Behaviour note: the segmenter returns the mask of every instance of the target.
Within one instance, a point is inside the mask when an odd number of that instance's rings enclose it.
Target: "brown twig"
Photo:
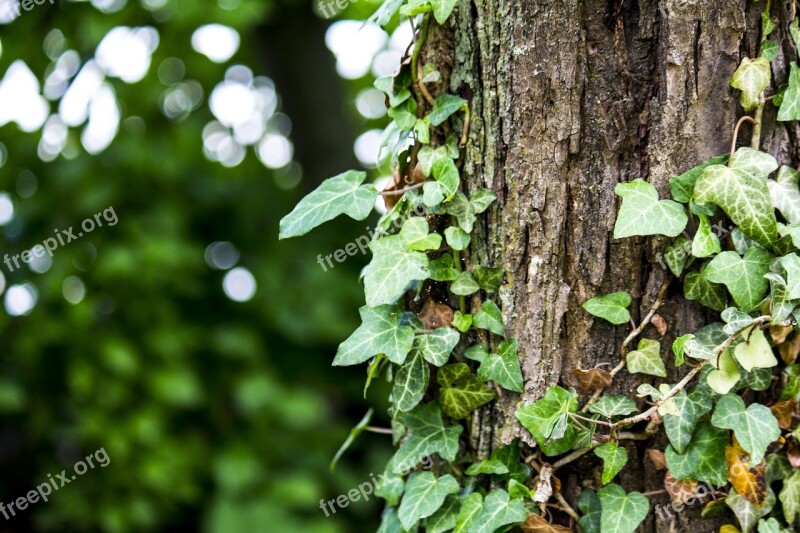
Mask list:
[[[571,507],[560,492],[555,492],[554,495],[555,499],[557,500],[563,511],[571,517],[576,523],[579,522],[580,518],[576,511]]]
[[[387,428],[383,428],[371,426],[368,426],[364,428],[364,430],[369,432],[382,434],[393,435],[393,433],[391,429]]]
[[[388,196],[401,195],[408,191],[416,189],[422,187],[426,183],[428,183],[427,179],[426,181],[421,182],[411,186],[396,190],[386,191],[380,191],[380,195],[384,196]]]

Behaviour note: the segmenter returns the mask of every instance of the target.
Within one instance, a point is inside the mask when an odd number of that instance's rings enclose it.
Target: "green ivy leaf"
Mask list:
[[[784,225],[779,223],[778,227],[779,229],[779,234],[783,238],[789,238],[796,249],[800,249],[800,224],[794,224]]]
[[[502,387],[508,390],[520,393],[523,393],[523,379],[517,354],[518,350],[517,340],[512,339],[506,339],[498,345],[497,353],[494,353],[485,358],[477,372],[478,377],[484,381],[494,381]]]
[[[700,422],[694,434],[690,443],[683,454],[679,454],[671,444],[666,448],[665,457],[668,468],[674,477],[679,480],[692,479],[712,484],[716,486],[721,486],[727,483],[728,469],[724,451],[729,442],[728,431],[713,426],[708,422]]]
[[[637,528],[647,515],[650,507],[647,498],[639,492],[626,493],[618,484],[611,484],[601,488],[598,492],[602,510],[601,521],[601,532],[606,533],[634,533]]]
[[[435,281],[453,281],[458,277],[459,273],[454,265],[453,256],[450,254],[443,254],[440,258],[429,261],[429,270],[430,274],[429,278]]]
[[[627,369],[629,373],[641,373],[661,377],[666,377],[666,370],[660,354],[660,342],[655,340],[647,339],[642,339],[638,344],[637,350],[629,352],[626,358]]]
[[[478,291],[480,288],[477,282],[470,272],[461,272],[455,281],[451,284],[450,289],[455,295],[464,296],[470,295]]]
[[[710,261],[703,273],[703,275],[708,281],[725,285],[739,308],[746,312],[752,310],[764,297],[768,288],[768,283],[763,277],[769,270],[769,265],[773,256],[761,248],[754,247],[747,250],[743,258],[733,251],[723,252]]]
[[[447,244],[452,248],[459,251],[464,250],[469,246],[470,240],[470,234],[458,227],[449,226],[445,231],[445,236]]]
[[[405,222],[399,234],[373,240],[369,246],[373,253],[373,259],[364,270],[365,293],[368,306],[373,307],[394,302],[404,294],[411,282],[426,279],[429,275],[427,255],[416,249],[421,242],[433,247],[435,243],[428,240],[428,223],[423,217],[412,217]]]
[[[706,168],[697,180],[693,200],[699,204],[712,203],[721,207],[744,234],[764,246],[771,247],[777,239],[777,224],[771,202],[767,180],[768,175],[778,168],[777,162],[771,155],[745,147],[736,151],[733,161],[728,165],[713,165]]]
[[[619,447],[615,442],[611,441],[595,448],[593,453],[603,460],[604,467],[601,480],[604,485],[608,484],[621,470],[627,462],[628,457],[627,452],[624,448]]]
[[[417,141],[423,144],[430,144],[430,123],[429,118],[430,117],[426,116],[422,119],[417,119],[414,126],[413,130]]]
[[[740,311],[736,307],[731,307],[723,311],[721,315],[722,318],[726,323],[722,330],[728,335],[733,335],[754,323],[755,319],[748,314]]]
[[[381,523],[376,533],[407,533],[402,526],[397,515],[396,507],[386,507],[382,513],[381,518]]]
[[[511,481],[515,481],[522,483],[529,479],[531,471],[530,467],[521,463],[520,458],[520,440],[514,440],[511,444],[497,448],[492,453],[490,459],[499,461],[507,467],[508,471],[508,476]],[[509,490],[511,486],[511,482],[509,482]],[[512,498],[516,497],[512,493]]]
[[[784,277],[776,273],[771,272],[763,276],[769,281],[770,287],[770,295],[772,302],[772,324],[776,325],[788,319],[792,314],[797,302],[788,298],[788,288],[787,283]]]
[[[773,353],[772,349],[763,332],[758,326],[755,326],[742,334],[743,341],[736,345],[734,352],[735,358],[744,369],[749,372],[755,368],[770,368],[777,366],[778,362]]]
[[[444,204],[444,209],[446,213],[456,218],[458,224],[461,229],[468,233],[473,231],[476,215],[475,209],[472,203],[461,191],[457,191],[451,200]]]
[[[700,223],[697,231],[692,242],[692,255],[699,258],[704,258],[721,252],[721,244],[717,235],[712,231],[712,227],[707,216],[703,215],[699,215]]]
[[[727,306],[727,292],[724,286],[710,282],[705,276],[704,270],[699,273],[690,273],[686,275],[684,283],[684,296],[689,300],[694,300],[698,301],[705,306],[718,311],[723,311]]]
[[[473,320],[473,316],[469,314],[462,313],[459,311],[455,311],[452,325],[458,330],[465,333],[471,328]]]
[[[473,523],[469,530],[469,533],[492,533],[500,529],[504,526],[521,523],[525,521],[529,513],[521,500],[517,499],[511,500],[509,495],[505,490],[499,489],[495,489],[486,496],[480,513]]]
[[[447,148],[443,146],[440,146],[436,148],[429,146],[424,146],[418,151],[417,159],[424,176],[428,177],[431,175],[432,169],[434,164],[441,160],[445,160],[450,158],[447,152]],[[464,197],[464,201],[466,201],[466,197]]]
[[[458,190],[460,182],[458,169],[451,158],[437,160],[433,165],[432,172],[435,181],[426,183],[423,187],[423,201],[427,206],[432,207],[436,206],[453,198]]]
[[[481,474],[507,474],[509,471],[507,466],[500,461],[495,459],[485,459],[479,463],[473,464],[468,467],[466,471],[467,475],[475,476]]]
[[[495,399],[495,393],[482,382],[474,376],[468,366],[463,363],[444,365],[438,372],[437,380],[440,385],[440,393],[439,402],[444,413],[453,418],[460,419],[466,418],[477,408]]]
[[[428,365],[419,351],[414,351],[412,354],[400,368],[395,378],[392,390],[392,397],[394,406],[399,411],[403,412],[410,411],[417,406],[424,396],[429,383],[430,373]]]
[[[724,501],[733,512],[739,522],[742,533],[750,533],[761,518],[769,513],[775,503],[775,496],[772,490],[768,488],[768,492],[763,506],[759,508],[738,494],[735,489],[731,489]]]
[[[588,407],[588,411],[592,413],[598,414],[606,418],[610,419],[614,416],[624,416],[639,412],[635,402],[627,396],[621,395],[612,395],[610,396],[602,396],[599,400]]]
[[[514,499],[521,498],[519,499],[528,500],[533,499],[534,493],[527,486],[522,483],[515,480],[516,479],[511,479],[508,484],[508,491],[511,498]]]
[[[792,253],[782,258],[781,262],[781,266],[786,273],[786,300],[796,300],[800,299],[800,256],[794,253]]]
[[[474,191],[469,201],[475,213],[480,214],[487,210],[491,204],[495,202],[497,198],[496,194],[492,190],[483,188]]]
[[[768,185],[773,205],[778,209],[786,220],[791,224],[800,224],[800,174],[793,168],[786,166],[781,166],[777,175],[776,180],[768,180]]]
[[[443,533],[451,530],[455,527],[460,507],[460,502],[458,497],[454,495],[448,495],[442,507],[433,514],[426,522],[426,533]]]
[[[408,428],[410,434],[395,453],[389,465],[389,469],[393,472],[399,474],[406,472],[414,467],[424,458],[437,453],[446,461],[454,461],[459,448],[459,436],[463,430],[463,426],[455,425],[444,427],[440,407],[435,401],[420,406],[408,413],[403,413],[398,416],[400,422]]]
[[[688,340],[684,345],[686,354],[696,359],[708,360],[716,357],[714,353],[715,349],[727,340],[728,334],[724,332],[724,324],[716,322],[701,328],[693,333],[694,338]]]
[[[707,377],[707,382],[710,388],[715,392],[719,394],[727,394],[739,381],[741,377],[738,368],[730,350],[728,348],[720,355],[717,368],[709,373]]]
[[[452,328],[446,327],[441,327],[429,333],[417,336],[414,340],[414,349],[419,351],[426,361],[438,367],[440,367],[447,362],[452,351],[458,343],[460,339],[460,334]]]
[[[492,300],[486,300],[482,305],[480,310],[473,315],[473,325],[477,328],[484,329],[501,336],[505,334],[505,326],[504,328],[502,313],[497,305]]]
[[[800,120],[800,68],[795,62],[791,62],[788,84],[783,96],[777,116],[777,121],[793,121]]]
[[[777,422],[770,409],[763,405],[754,403],[745,408],[745,403],[737,394],[727,393],[718,400],[712,419],[712,424],[717,427],[733,430],[736,437],[743,449],[750,453],[750,464],[758,464],[764,456],[768,446],[780,437],[780,430]]]
[[[577,505],[583,516],[580,517],[579,524],[583,533],[601,533],[601,523],[602,509],[601,502],[596,492],[590,489],[583,489],[577,503]]]
[[[390,361],[401,365],[410,351],[414,341],[414,329],[410,324],[413,314],[401,312],[399,308],[389,305],[382,305],[372,308],[365,306],[359,309],[362,323],[351,336],[340,345],[333,363],[334,366],[344,366],[358,364],[363,362],[378,354],[385,354]]]
[[[429,116],[431,125],[438,126],[445,122],[449,117],[467,104],[467,101],[455,95],[445,93],[440,95],[434,100],[433,108]],[[434,13],[436,13],[436,6],[435,2],[449,2],[454,6],[457,0],[433,0],[434,4]]]
[[[367,22],[375,23],[379,26],[384,26],[388,24],[405,0],[385,0],[382,4],[368,20]]]
[[[326,180],[316,189],[300,201],[291,213],[281,219],[279,238],[284,239],[304,235],[314,228],[340,215],[345,214],[356,220],[364,220],[373,209],[378,192],[372,184],[362,185],[367,176],[365,172],[351,170]]]
[[[758,106],[762,101],[763,93],[770,83],[771,75],[770,61],[763,57],[759,57],[753,60],[749,58],[745,57],[731,79],[730,86],[741,91],[740,102],[745,111],[750,111]]]
[[[585,310],[594,316],[602,318],[615,325],[626,323],[630,320],[630,315],[628,309],[631,302],[631,296],[626,292],[616,292],[606,295],[595,297],[585,302],[582,306]]]
[[[794,471],[786,456],[773,453],[766,457],[766,473],[767,483],[770,484],[776,481],[787,479],[792,476]],[[784,513],[786,516],[786,512],[784,508]]]
[[[383,479],[375,490],[375,495],[387,501],[387,505],[394,506],[398,503],[405,489],[405,483],[403,477],[399,475],[386,475],[385,473]]]
[[[675,406],[675,415],[664,415],[663,420],[666,433],[673,448],[680,454],[684,454],[689,445],[700,418],[710,412],[712,408],[711,396],[705,387],[694,387],[691,392],[681,391],[672,398]]]
[[[679,235],[685,229],[688,219],[684,207],[678,203],[671,200],[665,200],[659,201],[658,194],[654,186],[640,178],[628,183],[619,183],[615,188],[615,193],[623,198],[622,204],[616,222],[614,230],[614,238],[621,238],[639,235],[666,235],[672,237]]]
[[[766,40],[761,43],[759,55],[769,61],[772,61],[776,59],[778,55],[780,50],[779,46],[777,42],[772,40]]]
[[[690,255],[692,244],[685,236],[681,235],[672,244],[665,247],[664,251],[663,258],[672,273],[677,277],[681,275],[687,265],[692,263],[690,262],[694,260]]]
[[[707,167],[712,165],[727,164],[729,156],[727,154],[710,159],[678,176],[670,178],[670,189],[673,199],[684,204],[689,203],[692,199],[696,182],[698,178]]]
[[[502,268],[494,268],[478,265],[473,268],[473,274],[481,289],[489,293],[496,292],[503,284],[505,276],[505,270]]]
[[[461,508],[458,515],[454,533],[468,533],[473,524],[481,512],[483,505],[483,497],[479,492],[474,492],[462,499]]]
[[[782,506],[784,515],[789,524],[794,524],[796,518],[800,509],[800,469],[796,469],[789,478],[785,480],[779,496]]]
[[[403,499],[398,510],[398,516],[404,528],[410,530],[419,520],[429,517],[441,507],[447,495],[459,492],[459,485],[456,479],[448,474],[438,478],[431,472],[413,473],[407,483]]]
[[[542,399],[517,409],[515,415],[520,422],[534,437],[540,445],[550,439],[559,439],[563,437],[568,423],[568,413],[577,411],[577,394],[573,391],[568,391],[558,386],[551,386]]]
[[[388,116],[393,119],[394,119],[400,129],[405,130],[409,130],[413,128],[417,121],[416,112],[416,103],[412,98],[397,107],[393,107],[388,110]]]
[[[695,334],[686,334],[675,339],[672,346],[672,350],[675,357],[675,366],[677,367],[683,365],[685,361],[685,355],[686,351],[685,346],[687,342],[695,338]]]

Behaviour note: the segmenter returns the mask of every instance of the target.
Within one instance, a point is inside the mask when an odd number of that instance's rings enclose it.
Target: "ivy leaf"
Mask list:
[[[478,492],[474,492],[463,498],[461,508],[458,515],[454,533],[467,533],[481,512],[483,505],[483,496]]]
[[[507,466],[500,461],[495,459],[485,459],[479,463],[473,464],[468,467],[465,474],[473,476],[481,474],[507,474],[509,471]]]
[[[497,200],[496,194],[490,189],[481,188],[476,190],[471,196],[469,201],[474,210],[475,213],[480,214],[487,210],[489,206]]]
[[[469,367],[463,363],[444,365],[438,372],[437,380],[440,385],[440,393],[439,402],[444,413],[453,418],[460,419],[467,418],[475,409],[495,399],[495,393],[473,375]]]
[[[696,359],[708,360],[716,357],[714,353],[715,349],[726,341],[729,335],[724,330],[724,325],[718,322],[716,322],[701,328],[693,333],[694,338],[687,340],[684,346],[686,354]]]
[[[726,164],[729,157],[727,154],[710,159],[678,176],[670,178],[670,188],[671,194],[674,200],[685,204],[690,202],[692,199],[696,182],[698,178],[708,166],[722,164]]]
[[[540,445],[550,439],[559,439],[563,437],[568,423],[568,413],[577,411],[577,394],[573,391],[568,391],[558,386],[551,386],[542,399],[517,409],[515,415],[520,422],[534,437]]]
[[[747,250],[743,259],[734,251],[723,252],[710,261],[703,273],[704,277],[710,282],[723,284],[727,287],[738,307],[747,312],[753,309],[764,297],[768,288],[768,283],[763,276],[769,272],[769,265],[773,256],[761,248],[754,247]]]
[[[763,516],[767,515],[774,505],[775,501],[775,496],[772,490],[768,488],[768,493],[764,504],[762,508],[757,507],[741,496],[735,490],[731,490],[724,501],[733,512],[739,522],[742,533],[749,533]]]
[[[603,460],[604,465],[601,480],[604,485],[608,484],[626,464],[628,458],[627,451],[623,448],[619,447],[615,442],[611,441],[595,448],[593,453]]]
[[[745,340],[736,345],[734,352],[735,358],[744,369],[749,372],[755,368],[770,368],[777,366],[778,362],[763,332],[758,326],[755,326],[741,335]]]
[[[452,351],[458,343],[460,339],[460,334],[452,328],[446,327],[441,327],[429,333],[418,336],[414,339],[414,349],[419,351],[426,361],[438,367],[440,367],[447,362]]]
[[[477,328],[484,329],[501,336],[505,334],[505,329],[502,314],[498,306],[492,300],[487,300],[482,305],[480,310],[473,315],[473,325]]]
[[[754,322],[754,318],[748,314],[740,311],[734,307],[730,307],[721,314],[722,319],[727,323],[723,328],[723,331],[728,335],[733,335],[743,330]]]
[[[800,224],[800,174],[793,168],[787,166],[783,166],[779,169],[776,180],[768,180],[768,185],[773,205],[778,209],[786,220],[791,224]]]
[[[787,89],[783,94],[783,98],[777,116],[777,121],[793,121],[800,120],[800,68],[795,61],[790,63],[790,71]]]
[[[445,235],[446,241],[451,248],[458,251],[465,250],[468,246],[470,242],[470,234],[458,227],[449,226],[445,231]]]
[[[402,366],[395,377],[392,392],[393,405],[401,412],[409,411],[416,407],[423,398],[429,384],[430,373],[428,365],[419,351],[414,351]]]
[[[395,453],[389,465],[389,469],[394,473],[401,474],[411,469],[424,458],[437,453],[446,461],[451,461],[455,460],[459,445],[459,436],[464,428],[459,425],[443,426],[441,410],[436,402],[431,402],[420,406],[408,413],[403,413],[398,416],[400,422],[408,428],[410,435]]]
[[[710,282],[705,276],[704,270],[699,273],[692,272],[686,275],[684,283],[684,296],[689,300],[693,300],[698,301],[705,306],[718,311],[723,311],[727,306],[727,293],[724,286]]]
[[[455,478],[448,474],[438,478],[431,472],[413,473],[407,483],[403,499],[398,510],[398,516],[404,528],[410,530],[418,521],[431,515],[441,507],[447,495],[459,492],[459,485]]]
[[[479,265],[474,267],[473,274],[481,289],[489,293],[496,292],[503,283],[505,276],[505,270],[502,268],[493,268]]]
[[[387,501],[387,505],[394,506],[398,503],[405,489],[405,483],[403,477],[399,475],[393,475],[389,476],[384,474],[383,481],[375,488],[375,495]]]
[[[381,518],[381,523],[376,533],[406,533],[397,516],[396,508],[392,507],[386,507],[382,513]]]
[[[433,164],[432,173],[435,181],[426,183],[423,187],[423,201],[428,207],[433,207],[438,205],[453,198],[458,190],[460,180],[458,170],[453,161],[450,157],[438,160]]]
[[[692,242],[692,255],[699,258],[704,258],[721,252],[721,244],[718,236],[712,230],[708,217],[704,215],[699,215],[700,223],[697,231]]]
[[[671,444],[666,448],[665,457],[669,470],[676,479],[681,480],[692,479],[712,484],[716,486],[723,486],[727,481],[728,471],[724,451],[729,439],[727,431],[713,426],[708,422],[700,422],[694,434],[690,443],[683,454],[678,453]]]
[[[638,492],[627,493],[618,484],[611,484],[601,488],[598,492],[602,510],[601,521],[601,532],[606,533],[633,533],[648,514],[650,506],[646,497]]]
[[[730,86],[741,91],[740,102],[745,111],[749,111],[757,107],[762,102],[762,94],[769,85],[771,76],[770,62],[767,58],[759,57],[753,60],[749,58],[745,57],[731,79]]]
[[[741,376],[735,361],[729,348],[720,355],[718,363],[718,368],[710,372],[707,377],[707,382],[710,388],[715,392],[719,394],[727,394],[739,381]]]
[[[690,255],[692,244],[685,236],[681,235],[672,244],[665,247],[663,257],[666,264],[676,277],[680,276],[686,267],[693,259]]]
[[[443,533],[452,530],[456,525],[457,517],[459,512],[460,504],[458,497],[454,495],[448,495],[442,507],[435,512],[426,522],[426,533]]]
[[[368,20],[367,22],[374,23],[380,26],[384,26],[389,23],[391,19],[398,10],[405,0],[385,0],[382,4]]]
[[[615,416],[624,416],[636,413],[638,409],[635,402],[627,396],[621,395],[614,395],[610,396],[603,396],[596,402],[589,406],[588,411],[602,416],[609,419]]]
[[[373,209],[378,192],[372,184],[362,185],[367,176],[366,172],[355,171],[351,170],[326,180],[315,190],[309,194],[299,202],[292,212],[281,219],[279,238],[284,239],[304,235],[314,228],[340,215],[345,214],[356,220],[364,220]]]
[[[628,183],[618,183],[615,188],[615,193],[623,198],[622,204],[614,227],[614,238],[621,238],[639,235],[666,235],[674,238],[683,231],[688,221],[684,207],[678,203],[671,200],[659,200],[657,191],[653,185],[641,179],[637,179]]]
[[[772,40],[765,40],[761,43],[759,55],[769,61],[772,61],[777,58],[780,49],[778,43]]]
[[[779,229],[779,234],[783,238],[787,238],[791,240],[792,244],[796,249],[800,249],[800,224],[795,224],[783,225],[779,223],[778,227]]]
[[[460,312],[461,311],[456,311],[454,314],[452,325],[458,330],[465,333],[471,328],[473,320],[473,316],[469,314],[465,314]]]
[[[451,284],[450,289],[454,294],[461,296],[466,296],[477,292],[480,288],[478,284],[470,272],[461,272],[454,282]]]
[[[771,272],[763,276],[769,281],[770,287],[770,295],[772,302],[772,324],[777,325],[786,320],[791,316],[797,303],[788,298],[788,289],[786,280],[781,275]]]
[[[520,483],[525,482],[530,476],[531,471],[530,467],[521,463],[520,458],[520,440],[514,440],[510,445],[499,447],[493,451],[490,458],[498,461],[507,467],[508,471],[508,476],[511,481],[515,480]],[[509,488],[512,486],[509,481]]]
[[[359,309],[362,323],[351,336],[340,345],[333,363],[334,366],[344,366],[358,364],[363,362],[378,354],[385,354],[390,361],[401,365],[410,351],[414,341],[414,329],[410,324],[413,314],[401,312],[399,308],[389,305],[382,305],[372,308],[365,306]]]
[[[460,228],[469,234],[473,231],[476,214],[472,201],[467,199],[463,192],[457,191],[451,200],[444,204],[444,209],[447,214],[455,217]]]
[[[745,408],[745,403],[737,394],[727,393],[718,400],[712,419],[712,424],[717,427],[733,430],[736,438],[744,450],[751,454],[751,464],[758,464],[763,458],[768,446],[780,437],[780,430],[777,422],[770,409],[763,405],[754,403]]]
[[[468,359],[473,360],[482,363],[490,356],[489,351],[485,343],[481,343],[473,346],[464,351],[464,356]]]
[[[638,344],[637,350],[627,353],[626,362],[628,372],[633,373],[641,373],[661,377],[666,377],[666,370],[660,354],[660,342],[655,340],[647,339],[642,339]]]
[[[522,483],[514,479],[511,479],[508,484],[508,491],[511,498],[514,499],[520,498],[524,500],[529,499],[533,499],[534,495],[533,491]]]
[[[602,318],[615,325],[626,323],[630,320],[630,315],[628,308],[631,302],[631,296],[626,292],[616,292],[606,295],[595,297],[585,302],[582,306],[585,310],[594,316]]]
[[[687,342],[695,338],[695,334],[686,334],[675,339],[672,346],[672,350],[675,357],[675,366],[681,366],[685,361],[685,355],[686,351],[685,347]]]
[[[786,300],[796,300],[800,299],[800,256],[794,253],[792,253],[782,258],[781,265],[786,273]]]
[[[729,470],[729,480],[737,493],[759,508],[765,503],[767,484],[765,470],[766,461],[750,464],[748,455],[734,438],[732,445],[727,446],[725,451],[726,459]]]
[[[440,146],[436,148],[429,146],[424,146],[419,150],[417,158],[424,176],[428,177],[431,175],[432,169],[434,164],[441,160],[448,159],[447,148],[443,146]],[[467,202],[466,197],[464,197],[464,201]],[[460,194],[463,198],[463,193]]]
[[[520,393],[523,393],[523,379],[517,354],[518,350],[518,345],[516,340],[512,339],[506,339],[498,345],[497,353],[490,354],[482,363],[477,373],[478,377],[484,381],[494,381],[502,387],[508,390]]]
[[[369,246],[373,253],[373,259],[364,270],[364,277],[367,305],[371,307],[394,302],[402,296],[411,282],[426,279],[429,274],[427,256],[422,252],[413,249],[415,244],[428,238],[428,223],[423,217],[412,217],[405,222],[399,234],[373,240]]]
[[[517,499],[511,500],[509,495],[505,490],[497,489],[492,491],[485,497],[481,511],[469,529],[469,533],[492,533],[500,529],[504,526],[521,523],[525,521],[529,513],[521,500]]]
[[[467,104],[467,101],[455,95],[446,93],[438,95],[434,102],[433,108],[430,114],[430,121],[432,126],[438,126],[445,122],[451,115]],[[435,7],[435,2],[447,2],[448,0],[433,0]],[[449,0],[454,5],[458,0]],[[433,9],[435,14],[436,7]]]
[[[771,247],[777,239],[777,225],[767,183],[767,176],[779,166],[771,155],[745,147],[737,150],[730,166],[720,165],[713,165],[706,168],[698,179],[695,188],[693,200],[699,204],[712,203],[721,207],[744,234],[766,247]]]
[[[458,278],[459,273],[454,265],[452,254],[443,254],[440,258],[429,261],[429,278],[435,281],[453,281]]]
[[[784,481],[779,497],[782,505],[784,515],[789,524],[793,524],[800,510],[800,469],[796,469],[790,477]]]
[[[684,454],[691,441],[700,418],[711,411],[712,407],[711,396],[704,387],[694,387],[691,392],[681,391],[673,397],[676,415],[664,415],[663,419],[666,433],[673,448],[680,454]]]
[[[583,533],[601,533],[601,523],[602,509],[600,500],[596,492],[590,489],[583,489],[577,503],[577,505],[583,516],[580,517],[579,524]]]

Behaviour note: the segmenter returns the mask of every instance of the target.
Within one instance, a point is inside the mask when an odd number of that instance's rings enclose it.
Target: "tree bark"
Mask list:
[[[526,392],[521,396],[507,393],[496,404],[474,415],[470,446],[479,460],[496,447],[518,437],[533,448],[536,442],[513,418],[516,406],[539,399],[550,384],[570,385],[573,369],[618,363],[620,345],[631,329],[625,326],[614,327],[587,314],[580,305],[592,296],[626,290],[634,297],[631,313],[636,323],[646,314],[667,273],[656,260],[666,241],[659,239],[611,239],[618,203],[614,185],[642,177],[655,185],[663,198],[669,196],[668,179],[712,157],[728,152],[739,106],[728,81],[744,55],[757,56],[762,5],[740,0],[609,1],[605,0],[471,0],[460,2],[454,22],[433,32],[429,54],[453,59],[448,89],[469,99],[473,115],[463,173],[466,190],[489,187],[499,196],[474,239],[467,262],[505,267],[508,279],[498,298],[506,319],[508,335],[519,339]],[[660,312],[670,328],[664,339],[649,325],[642,337],[660,339],[665,360],[674,337],[695,330],[708,316],[695,304],[682,299],[681,284],[672,283],[667,302]],[[666,445],[663,440],[629,448],[629,462],[619,482],[628,490],[659,490],[664,476],[644,460],[644,447]],[[765,112],[764,147],[785,164],[798,153],[797,131],[774,126],[774,112]],[[641,527],[644,532],[687,530],[716,531],[713,521],[695,521],[696,510],[659,520],[653,512]],[[600,473],[588,455],[581,465],[581,476],[566,472],[565,497],[574,505],[579,490],[576,484],[593,468]],[[615,379],[613,390],[632,394],[642,377],[631,378],[624,370]],[[790,51],[786,30],[790,6],[775,4],[772,18],[781,17],[781,43]],[[776,85],[785,80],[788,62],[780,57],[775,64]],[[739,144],[749,144],[749,128],[742,127]],[[683,375],[668,363],[670,381]]]

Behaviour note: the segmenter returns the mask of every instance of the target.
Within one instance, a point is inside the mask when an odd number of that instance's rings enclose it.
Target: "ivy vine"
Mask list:
[[[768,1],[762,19],[760,57],[743,59],[730,82],[747,114],[736,124],[731,153],[711,159],[670,180],[671,199],[660,199],[655,187],[642,179],[617,185],[615,192],[622,198],[613,237],[664,236],[674,239],[664,248],[664,265],[672,272],[639,325],[630,316],[631,295],[621,292],[595,297],[583,304],[587,313],[616,325],[632,324],[615,367],[574,371],[578,390],[552,385],[540,400],[516,407],[516,417],[539,445],[534,451],[517,441],[476,462],[459,446],[474,411],[497,398],[498,388],[521,394],[524,386],[516,340],[507,337],[496,294],[506,278],[503,269],[484,264],[467,272],[463,262],[477,218],[497,199],[491,190],[480,189],[467,196],[460,185],[460,167],[470,119],[469,102],[454,94],[432,94],[426,85],[440,79],[435,64],[420,65],[420,54],[431,24],[445,24],[458,0],[387,0],[370,20],[385,26],[397,12],[415,22],[415,44],[395,75],[376,80],[375,87],[385,93],[391,119],[382,143],[390,151],[394,178],[383,192],[366,183],[367,173],[352,170],[326,180],[280,222],[280,238],[297,237],[342,214],[364,221],[382,194],[388,209],[379,222],[380,235],[369,244],[373,257],[363,274],[366,301],[358,329],[339,347],[333,365],[368,364],[366,390],[376,378],[391,382],[391,434],[397,450],[376,493],[387,501],[379,532],[411,531],[489,533],[519,525],[523,531],[567,531],[633,533],[650,511],[648,496],[613,483],[629,459],[625,441],[653,439],[663,429],[670,444],[663,450],[649,448],[648,460],[665,472],[665,488],[673,503],[681,505],[703,484],[713,488],[702,516],[715,516],[730,508],[738,523],[725,531],[791,532],[800,514],[800,413],[800,327],[800,174],[760,149],[761,122],[767,102],[777,107],[778,121],[800,121],[800,67],[792,61],[787,84],[766,98],[779,45],[768,37],[775,29]],[[685,297],[720,313],[721,320],[676,338],[672,346],[676,367],[688,369],[676,383],[650,384],[651,379],[668,377],[659,340],[641,337],[647,326],[665,327],[657,313],[673,280],[682,282]],[[587,478],[575,508],[562,496],[557,471],[590,452],[604,465],[597,485]],[[633,397],[605,392],[623,369],[644,379]],[[736,149],[736,136],[744,120],[755,124],[751,146]],[[362,431],[369,429],[371,410],[349,437],[336,459]],[[421,460],[438,456],[434,471],[421,471]],[[789,31],[800,51],[798,19],[794,17]],[[569,519],[570,527],[554,524],[556,515]],[[729,222],[733,225],[722,234],[715,230]],[[467,307],[466,296],[479,304]]]

